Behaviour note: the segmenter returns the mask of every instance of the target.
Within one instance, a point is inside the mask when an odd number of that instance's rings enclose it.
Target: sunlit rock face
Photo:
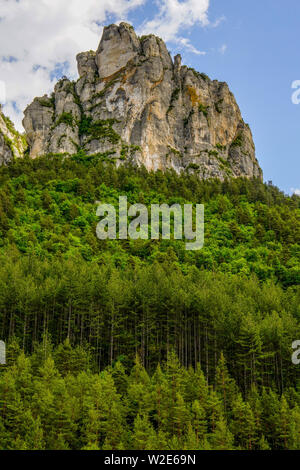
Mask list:
[[[12,122],[6,117],[4,115],[2,111],[1,104],[0,107],[0,165],[5,165],[11,162],[15,158],[19,158],[23,155],[26,148],[26,141],[25,137],[21,136],[15,129]]]
[[[124,23],[119,26],[113,25],[104,28],[103,35],[96,53],[96,62],[98,69],[99,77],[102,79],[106,79],[114,74],[127,65],[130,60],[137,56],[140,50],[140,42],[133,29],[131,26]]]
[[[223,179],[228,176],[262,177],[262,173],[255,155],[255,148],[250,128],[243,120],[238,106],[226,83],[210,80],[206,75],[182,65],[180,55],[172,59],[163,41],[153,35],[139,38],[132,27],[125,23],[105,27],[97,51],[83,52],[77,56],[79,79],[74,83],[65,78],[58,83],[51,97],[36,98],[26,110],[23,123],[27,134],[31,157],[47,153],[59,153],[72,154],[83,148],[86,154],[100,153],[120,163],[126,161],[145,166],[149,170],[173,168],[178,173],[184,170],[197,173],[200,178],[217,177]]]

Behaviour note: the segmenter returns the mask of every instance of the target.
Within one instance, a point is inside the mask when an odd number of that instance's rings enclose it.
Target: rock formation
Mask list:
[[[106,158],[114,159],[119,163],[129,161],[152,170],[173,168],[177,172],[184,170],[198,173],[200,178],[233,176],[262,177],[262,173],[255,155],[255,147],[249,126],[244,123],[238,106],[226,83],[211,80],[204,74],[182,65],[180,55],[176,56],[173,61],[163,41],[153,35],[138,38],[131,25],[122,22],[119,26],[112,25],[105,28],[97,51],[85,52],[77,55],[79,78],[75,83],[64,78],[58,82],[51,97],[36,98],[26,110],[23,124],[26,131],[31,156],[53,153],[73,154],[81,150],[88,154],[101,154]]]
[[[26,148],[26,141],[25,137],[20,135],[15,129],[13,124],[9,118],[5,117],[3,113],[0,104],[0,165],[7,164],[15,158],[22,157]]]

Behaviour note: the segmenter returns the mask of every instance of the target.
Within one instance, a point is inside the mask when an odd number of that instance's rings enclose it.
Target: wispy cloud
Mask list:
[[[296,194],[296,195],[300,196],[300,189],[298,188],[291,188],[291,192],[292,194]]]
[[[210,26],[215,28],[219,26],[219,25],[225,21],[226,21],[226,17],[224,16],[220,16],[222,17],[217,18],[214,22],[210,23]]]
[[[179,45],[183,47],[188,51],[193,53],[197,55],[206,55],[206,53],[205,51],[201,51],[194,47],[193,45],[188,38],[177,38],[177,39],[172,42],[174,42]]]
[[[206,53],[199,50],[193,46],[188,38],[181,36],[182,32],[186,29],[196,25],[205,26],[209,26],[208,12],[210,0],[187,0],[183,1],[175,0],[163,0],[158,2],[157,1],[158,12],[153,19],[150,20],[143,23],[139,29],[141,34],[147,34],[152,33],[162,37],[165,41],[175,43],[183,46],[190,51],[201,56]]]

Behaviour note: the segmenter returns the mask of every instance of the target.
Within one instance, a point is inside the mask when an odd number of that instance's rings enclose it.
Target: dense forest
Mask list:
[[[281,397],[270,387],[257,388],[254,384],[244,398],[237,385],[228,373],[224,356],[220,355],[213,379],[209,385],[200,367],[184,369],[174,352],[170,352],[167,361],[160,365],[150,374],[144,369],[137,355],[134,366],[127,371],[121,362],[117,361],[99,373],[92,373],[91,355],[79,346],[73,349],[68,339],[54,350],[48,340],[37,346],[34,354],[26,358],[15,341],[9,345],[9,368],[0,374],[0,448],[12,450],[44,449],[63,450],[71,449],[90,450],[241,450],[300,449],[300,392],[290,387]]]
[[[0,448],[5,449],[226,449],[300,449],[300,417],[299,368],[291,362],[292,342],[300,338],[300,197],[287,197],[270,183],[265,185],[258,180],[199,180],[195,174],[155,173],[125,165],[118,168],[104,155],[87,156],[81,151],[72,157],[49,155],[32,160],[26,157],[0,169],[0,337],[8,344],[8,365],[0,368]],[[205,244],[201,251],[186,251],[184,240],[97,240],[97,200],[118,206],[119,196],[127,195],[128,203],[205,204]]]

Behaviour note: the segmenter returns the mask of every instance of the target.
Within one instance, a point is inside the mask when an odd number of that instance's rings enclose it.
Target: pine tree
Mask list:
[[[185,400],[192,402],[196,400],[202,405],[207,402],[208,391],[207,382],[205,378],[204,374],[199,363],[198,363],[195,370],[191,367],[189,367],[184,384],[185,388],[184,395]]]
[[[181,394],[177,392],[175,405],[173,409],[173,415],[169,417],[173,420],[173,434],[176,434],[179,441],[186,430],[190,423],[190,415],[189,411],[186,406],[183,398]]]
[[[291,410],[290,423],[290,433],[289,446],[289,450],[300,450],[300,410],[298,404],[297,406]]]
[[[223,416],[222,415],[218,421],[217,421],[215,430],[211,438],[211,445],[213,450],[232,450],[233,448],[234,441],[234,437],[232,433],[230,432],[228,428],[225,420]]]
[[[152,378],[153,395],[154,419],[156,423],[158,430],[167,433],[171,432],[169,419],[170,419],[171,393],[168,382],[166,377],[159,364]]]
[[[195,432],[197,443],[205,441],[204,440],[205,436],[207,432],[207,426],[206,413],[204,409],[200,404],[198,400],[195,400],[192,406],[192,425]]]
[[[123,442],[123,438],[125,438],[124,433],[124,422],[122,410],[119,402],[113,402],[107,418],[105,429],[103,430],[105,437],[105,441],[103,446],[103,450],[119,450],[120,446]]]
[[[127,393],[129,402],[130,413],[133,418],[139,414],[145,416],[153,409],[152,392],[151,382],[150,378],[145,369],[142,365],[139,357],[136,356],[135,364],[132,370],[129,378],[128,385]]]
[[[212,433],[214,432],[216,428],[216,424],[219,420],[222,415],[223,405],[222,407],[222,402],[217,393],[212,389],[211,389],[208,397],[207,404],[207,411],[209,419],[209,428]]]
[[[27,448],[31,450],[45,450],[45,446],[44,433],[43,431],[41,421],[39,416],[36,420],[32,420],[31,424],[27,426],[26,435],[25,440]]]
[[[184,450],[199,450],[199,442],[193,429],[191,425],[189,425],[186,433],[184,438],[184,442],[183,446]]]
[[[262,425],[263,433],[265,437],[269,443],[272,449],[274,448],[278,448],[278,434],[277,429],[280,412],[280,403],[277,395],[274,391],[270,390],[263,389],[262,394],[261,402],[263,407],[262,420]]]
[[[249,403],[244,402],[240,393],[233,403],[233,418],[232,422],[231,429],[235,437],[236,443],[244,449],[248,450],[252,450],[255,446],[257,440],[255,424],[255,420]]]
[[[123,396],[126,394],[128,386],[128,378],[126,374],[125,369],[121,362],[117,361],[111,370],[111,373],[114,380],[114,383],[118,393]]]
[[[147,438],[146,450],[156,450],[167,449],[168,447],[167,438],[166,434],[162,431],[161,430],[156,433],[150,435],[148,439]]]
[[[277,420],[277,429],[280,448],[284,449],[288,449],[288,445],[290,440],[291,435],[290,434],[290,410],[286,399],[284,395],[281,397],[279,414]]]
[[[132,435],[133,448],[136,450],[147,450],[147,442],[153,442],[153,439],[155,439],[155,433],[151,425],[147,416],[142,416],[138,415],[134,422],[133,437]]]
[[[237,393],[236,386],[234,381],[229,375],[227,367],[225,358],[222,351],[219,362],[216,369],[215,390],[219,393],[222,398],[225,413],[232,405],[232,403]]]
[[[267,451],[270,450],[270,447],[267,441],[263,435],[262,436],[259,442],[258,446],[259,450]]]

